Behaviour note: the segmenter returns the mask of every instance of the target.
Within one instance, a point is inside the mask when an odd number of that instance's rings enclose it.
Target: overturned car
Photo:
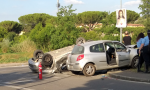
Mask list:
[[[65,70],[67,69],[66,64],[67,57],[69,53],[71,53],[72,50],[74,46],[73,44],[72,46],[70,46],[56,50],[50,52],[44,53],[42,53],[44,52],[40,50],[36,50],[33,55],[33,58],[31,58],[28,60],[29,68],[30,68],[32,72],[38,72],[38,67],[41,61],[43,72],[50,73],[58,72],[59,73],[63,71],[61,70]]]

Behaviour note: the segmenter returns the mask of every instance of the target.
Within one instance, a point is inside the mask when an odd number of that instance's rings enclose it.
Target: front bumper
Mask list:
[[[41,62],[34,62],[32,58],[28,60],[29,68],[34,72],[38,72],[38,67],[40,63]]]

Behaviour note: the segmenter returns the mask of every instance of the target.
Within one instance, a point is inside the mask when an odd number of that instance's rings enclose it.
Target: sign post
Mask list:
[[[116,17],[117,21],[116,19],[117,23],[116,21],[116,27],[120,28],[120,43],[122,43],[122,29],[126,27],[127,23],[126,9],[122,9],[122,0],[121,0],[120,7],[120,9],[117,9],[116,12]]]
[[[120,43],[122,43],[122,26],[120,29]],[[120,2],[120,9],[122,9],[122,0]]]

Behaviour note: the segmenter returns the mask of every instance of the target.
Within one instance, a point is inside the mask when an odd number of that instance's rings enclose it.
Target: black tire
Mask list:
[[[93,76],[94,75],[96,70],[95,66],[91,63],[87,63],[89,64],[86,64],[83,70],[83,74],[86,76]],[[91,70],[89,71],[87,71],[87,69]],[[90,68],[91,69],[89,69],[89,68]]]
[[[44,54],[42,50],[35,50],[33,56],[34,60],[38,59],[41,55],[45,55]]]
[[[76,45],[80,44],[84,44],[86,41],[83,37],[79,37],[76,41]]]
[[[51,66],[53,63],[53,59],[51,55],[52,54],[47,53],[43,55],[45,56],[42,57],[42,65],[46,65]]]
[[[85,42],[90,42],[94,40],[88,40]]]
[[[76,75],[80,73],[80,71],[71,71],[72,73]]]
[[[135,58],[134,56],[134,60],[133,58],[131,65],[131,68],[136,68],[138,64],[139,58],[137,55]]]

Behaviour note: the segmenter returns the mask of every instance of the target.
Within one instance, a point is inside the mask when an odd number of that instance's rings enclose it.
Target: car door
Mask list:
[[[129,65],[130,61],[130,54],[131,53],[127,52],[127,48],[122,44],[118,42],[114,42],[114,45],[116,49],[116,59],[118,62],[117,63],[120,68],[120,66]]]
[[[104,49],[103,43],[99,43],[101,44],[97,44],[90,46],[90,57],[91,59],[95,64],[97,68],[97,70],[104,69],[105,69],[107,65],[106,56]]]

